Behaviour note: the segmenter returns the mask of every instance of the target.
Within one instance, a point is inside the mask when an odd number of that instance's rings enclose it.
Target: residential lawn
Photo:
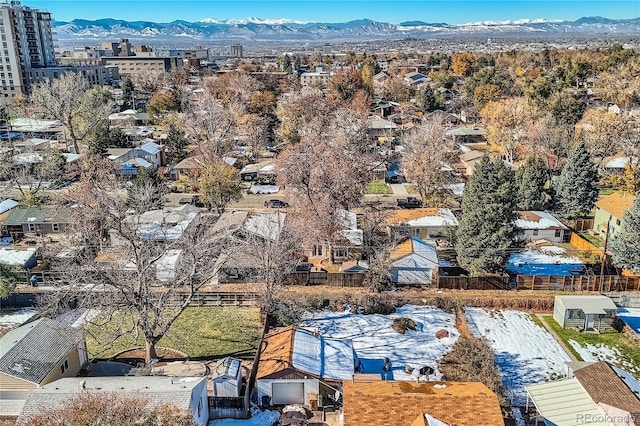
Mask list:
[[[578,233],[580,234],[579,235],[597,247],[604,247],[604,241],[598,237],[592,234],[587,231],[582,231]]]
[[[365,192],[368,194],[392,194],[393,190],[383,181],[372,181],[367,184]]]
[[[578,342],[583,346],[590,345],[596,346],[601,345],[611,348],[617,349],[620,355],[624,359],[620,360],[612,359],[608,360],[624,369],[629,370],[626,366],[621,364],[619,361],[624,361],[634,366],[636,371],[640,371],[640,346],[622,333],[613,332],[600,334],[584,333],[571,329],[563,329],[553,318],[553,316],[543,316],[545,321],[562,340],[567,348],[575,355],[577,359],[582,361],[583,359],[575,350],[569,342],[571,340]]]
[[[405,184],[404,186],[407,191],[410,195],[419,195],[419,191],[418,190],[414,185],[410,184]]]
[[[261,335],[259,310],[251,308],[219,307],[212,308],[194,307],[184,311],[157,345],[172,348],[185,352],[192,358],[216,358],[232,355],[242,358],[252,358],[258,346]],[[90,357],[108,358],[124,350],[137,346],[144,346],[144,339],[135,332],[113,339],[118,330],[127,330],[131,328],[132,318],[123,313],[116,315],[109,321],[105,318],[97,318],[87,325],[87,347]]]

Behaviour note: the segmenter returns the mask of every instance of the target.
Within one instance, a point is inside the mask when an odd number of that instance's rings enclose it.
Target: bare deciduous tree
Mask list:
[[[442,122],[437,120],[430,120],[423,123],[404,135],[402,141],[405,151],[403,158],[403,164],[408,180],[415,185],[424,203],[433,207],[441,206],[448,191],[447,185],[452,183],[450,172],[446,170],[446,164],[454,149],[451,141],[445,138],[446,128]]]
[[[79,74],[71,72],[65,72],[58,78],[40,83],[33,87],[29,96],[27,105],[42,117],[61,121],[66,130],[66,136],[70,139],[75,153],[79,153],[79,143],[103,120],[108,116],[112,105],[112,99],[108,92],[99,88],[91,88],[86,79]]]
[[[146,343],[146,361],[156,358],[156,345],[184,310],[188,307],[199,290],[211,281],[217,270],[214,261],[220,252],[220,241],[210,235],[198,209],[190,206],[183,206],[180,212],[176,211],[140,209],[146,213],[130,214],[124,197],[112,190],[102,191],[92,194],[98,201],[90,204],[81,194],[82,200],[71,205],[73,226],[79,233],[95,237],[95,231],[108,230],[109,238],[102,246],[98,258],[94,247],[89,247],[62,271],[68,284],[41,301],[44,312],[57,310],[71,301],[81,307],[98,308],[102,314],[93,321],[95,330],[107,333],[103,336],[95,336],[103,341],[112,342],[121,335],[139,335]],[[67,196],[69,201],[75,196],[75,192]],[[97,207],[101,212],[93,212]]]

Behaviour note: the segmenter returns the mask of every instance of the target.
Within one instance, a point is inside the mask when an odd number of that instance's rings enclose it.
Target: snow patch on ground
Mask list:
[[[568,340],[568,342],[585,362],[589,362],[606,361],[623,367],[634,373],[639,373],[633,364],[625,360],[625,359],[617,348],[608,346],[600,343],[596,345],[585,343],[584,344],[573,340]]]
[[[617,312],[618,317],[627,324],[628,327],[633,331],[640,337],[640,309],[628,308],[620,308]]]
[[[272,426],[277,422],[280,416],[280,412],[266,410],[261,412],[259,409],[253,409],[251,418],[245,420],[225,419],[214,420],[209,422],[207,426]]]
[[[34,308],[25,308],[12,312],[6,312],[0,315],[0,326],[19,326],[25,323],[38,313]]]
[[[486,311],[481,308],[465,307],[465,313],[470,329],[474,335],[487,338],[496,354],[496,362],[501,370],[506,394],[514,407],[521,407],[526,405],[526,391],[525,386],[542,382],[558,377],[564,377],[567,373],[567,363],[570,359],[558,342],[543,328],[534,323],[528,313],[517,311]]]
[[[550,247],[546,247],[535,251],[528,251],[512,254],[509,260],[510,262],[515,264],[522,263],[545,264],[581,264],[582,262],[578,257],[566,257],[561,255],[561,253],[553,253],[553,251],[549,251]]]
[[[328,337],[351,339],[357,356],[362,363],[364,373],[383,373],[382,369],[385,357],[390,359],[392,371],[386,374],[387,379],[402,380],[416,380],[419,368],[425,366],[434,367],[435,373],[428,377],[433,380],[441,379],[442,375],[437,367],[442,357],[451,350],[459,335],[455,325],[455,316],[434,307],[405,305],[392,314],[388,315],[374,314],[370,315],[354,314],[347,312],[324,312],[309,314],[300,326]],[[401,334],[390,328],[394,318],[406,317],[412,319],[417,325],[417,331],[407,330],[406,334]],[[438,340],[434,333],[442,329],[446,330],[450,335]],[[408,374],[403,371],[407,364],[416,369],[413,374]]]
[[[563,248],[558,246],[545,246],[538,248],[539,253],[554,255],[559,255],[564,253],[567,251]]]

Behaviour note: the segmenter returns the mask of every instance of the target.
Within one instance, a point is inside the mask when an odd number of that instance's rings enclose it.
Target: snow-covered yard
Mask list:
[[[270,426],[274,425],[280,416],[279,412],[266,410],[262,411],[254,408],[252,411],[252,417],[246,420],[223,419],[210,421],[208,426]]]
[[[398,380],[415,380],[416,376],[405,373],[404,369],[407,364],[417,369],[424,366],[432,367],[435,371],[434,378],[440,378],[441,374],[437,367],[442,357],[451,350],[459,335],[455,325],[455,316],[434,307],[405,305],[392,314],[388,315],[374,314],[370,315],[354,314],[347,312],[323,312],[310,314],[299,326],[318,332],[322,335],[328,337],[351,339],[357,356],[362,363],[364,373],[382,372],[384,358],[389,358],[393,372],[386,378]],[[411,318],[417,325],[417,330],[413,331],[409,330],[403,335],[391,329],[393,319],[402,317]],[[450,335],[439,339],[434,335],[440,330],[446,330]]]
[[[558,342],[543,328],[532,321],[530,314],[519,311],[487,311],[481,308],[465,307],[465,313],[471,332],[475,335],[487,338],[496,354],[496,361],[501,371],[507,397],[511,400],[513,406],[524,406],[526,402],[526,393],[525,386],[546,381],[552,378],[565,376],[567,372],[567,364],[570,359]]]
[[[16,327],[22,325],[38,313],[34,308],[24,308],[19,310],[13,311],[6,311],[0,315],[0,327]]]
[[[628,327],[632,330],[640,337],[640,309],[626,308],[620,308],[617,312],[618,317],[627,324]]]
[[[574,340],[569,340],[567,341],[585,362],[589,362],[606,361],[622,367],[636,374],[640,373],[633,363],[629,362],[620,351],[615,347],[611,347],[601,343],[595,345],[587,343],[580,343]]]

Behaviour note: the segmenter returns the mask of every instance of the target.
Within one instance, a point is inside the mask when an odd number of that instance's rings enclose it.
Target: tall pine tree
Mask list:
[[[462,199],[462,214],[457,231],[455,246],[459,264],[474,274],[489,272],[493,273],[502,271],[507,262],[512,247],[519,231],[514,224],[517,218],[516,207],[516,190],[514,174],[512,170],[499,159],[492,161],[486,155],[476,166],[474,172],[466,184]]]
[[[592,162],[590,154],[587,151],[583,142],[580,142],[571,149],[568,155],[567,161],[560,175],[555,181],[553,187],[554,187],[556,207],[560,214],[569,219],[573,219],[589,213],[592,209],[598,197],[599,192],[598,183],[598,173],[596,165]]]
[[[640,196],[637,195],[630,209],[624,213],[621,226],[618,232],[611,235],[610,248],[613,262],[616,266],[630,270],[636,271],[640,271]],[[633,195],[626,195],[630,197]]]
[[[518,210],[544,210],[547,203],[547,195],[544,189],[549,176],[547,167],[543,161],[537,158],[530,158],[516,171],[517,199],[517,206]]]

